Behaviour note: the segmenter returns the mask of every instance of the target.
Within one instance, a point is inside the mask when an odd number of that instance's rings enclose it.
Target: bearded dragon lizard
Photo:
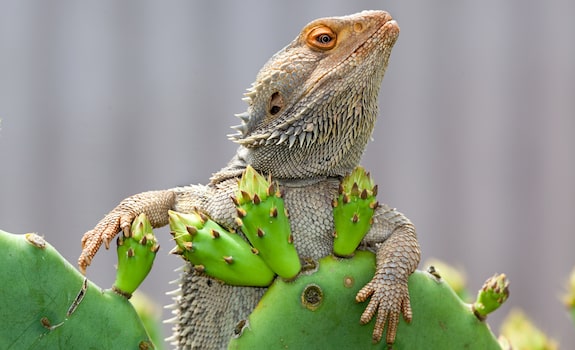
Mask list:
[[[260,173],[271,175],[282,189],[296,249],[301,259],[316,260],[332,253],[334,228],[331,202],[337,195],[341,178],[357,166],[373,130],[378,108],[377,98],[392,48],[399,34],[399,27],[389,14],[383,11],[366,11],[348,16],[317,19],[309,23],[291,43],[271,57],[260,71],[244,99],[249,105],[246,112],[238,115],[242,122],[230,138],[239,144],[237,152],[226,167],[213,175],[208,185],[193,185],[140,193],[125,199],[82,238],[83,251],[79,259],[79,268],[85,272],[102,243],[107,247],[118,232],[129,229],[137,214],[145,213],[155,228],[168,224],[168,209],[186,213],[198,209],[225,227],[236,228],[236,209],[230,197],[237,189],[239,176],[249,164]],[[387,325],[386,343],[393,345],[400,315],[407,321],[412,319],[407,280],[419,263],[420,253],[414,226],[405,216],[389,206],[380,204],[375,213],[372,227],[362,242],[362,247],[377,253],[376,272],[372,280],[357,293],[356,302],[370,300],[359,321],[364,324],[376,317],[372,341],[379,342]],[[225,348],[230,339],[254,308],[266,289],[262,288],[230,286],[197,273],[189,264],[181,279],[181,296],[176,299],[178,307],[174,341],[180,348]]]

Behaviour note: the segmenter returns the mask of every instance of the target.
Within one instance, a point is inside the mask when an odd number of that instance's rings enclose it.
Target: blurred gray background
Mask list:
[[[362,162],[379,184],[380,200],[402,210],[417,226],[424,258],[437,257],[467,270],[470,289],[476,291],[493,272],[506,272],[511,282],[511,299],[490,321],[497,334],[500,321],[513,307],[522,307],[538,326],[567,348],[575,348],[573,324],[560,301],[569,273],[575,265],[575,20],[575,1],[508,1],[282,1],[44,1],[0,0],[0,228],[15,233],[38,232],[75,264],[82,234],[91,228],[124,197],[142,191],[205,182],[230,159],[237,147],[225,137],[239,121],[232,115],[246,109],[240,97],[268,58],[292,40],[306,23],[318,17],[349,14],[365,9],[386,9],[397,19],[401,29],[381,91],[380,119]],[[158,232],[162,246],[153,271],[141,288],[162,304],[171,303],[164,293],[176,287],[167,283],[179,276],[173,271],[182,261],[167,254],[173,245],[165,229]],[[87,275],[104,288],[114,283],[115,250],[99,252]]]

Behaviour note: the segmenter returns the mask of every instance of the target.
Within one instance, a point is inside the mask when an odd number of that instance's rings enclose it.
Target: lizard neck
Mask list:
[[[258,171],[269,174],[278,179],[295,179],[318,178],[336,176],[345,176],[359,164],[364,150],[371,136],[377,113],[377,106],[370,109],[364,109],[361,116],[357,115],[350,116],[346,113],[335,113],[328,117],[317,117],[321,120],[331,119],[337,127],[338,137],[326,137],[306,145],[295,144],[291,145],[286,143],[278,144],[273,144],[257,147],[246,147],[240,146],[234,158],[235,164],[250,165]],[[347,109],[349,105],[348,101],[342,101],[341,106]]]
[[[349,173],[358,164],[354,163],[348,167],[334,168],[334,171],[318,173],[313,171],[314,165],[314,160],[320,159],[316,156],[312,157],[313,160],[303,165],[293,160],[289,161],[279,167],[274,165],[274,169],[269,169],[269,167],[260,167],[255,164],[250,163],[247,159],[251,158],[250,154],[253,150],[240,147],[235,155],[226,166],[211,177],[211,183],[216,184],[232,178],[239,178],[249,164],[260,173],[272,175],[274,179],[279,181],[286,186],[291,186],[312,185],[330,178],[338,178]],[[278,158],[270,157],[269,163],[273,165],[278,161]],[[293,174],[301,174],[301,176],[293,176]],[[284,173],[282,169],[288,170]]]

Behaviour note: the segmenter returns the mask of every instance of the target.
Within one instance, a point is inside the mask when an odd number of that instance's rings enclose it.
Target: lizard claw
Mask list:
[[[366,324],[376,315],[375,325],[372,338],[375,344],[381,340],[386,324],[388,325],[386,339],[386,343],[392,345],[395,340],[400,314],[402,313],[406,322],[411,322],[412,316],[407,282],[387,279],[385,275],[376,275],[369,283],[360,290],[356,296],[356,301],[361,302],[366,301],[371,295],[371,299],[368,304],[360,319],[360,324]]]
[[[120,222],[119,226],[125,237],[130,237],[131,235],[131,227],[132,223],[135,218],[135,216],[127,215],[123,215],[125,216],[121,216],[119,222]],[[108,245],[106,248],[108,249]],[[112,236],[111,239],[113,238]]]
[[[113,211],[101,220],[94,229],[86,232],[82,238],[82,252],[79,258],[78,263],[81,272],[85,274],[87,266],[89,266],[93,258],[103,242],[107,250],[109,249],[110,243],[120,230],[128,231],[129,233],[131,222],[134,220],[135,216],[130,214],[122,215]]]

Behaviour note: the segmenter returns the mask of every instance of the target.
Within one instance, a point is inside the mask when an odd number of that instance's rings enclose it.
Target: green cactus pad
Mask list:
[[[49,244],[41,237],[34,234],[16,235],[0,231],[0,275],[2,279],[0,317],[3,325],[0,329],[0,349],[134,349],[143,348],[152,349],[153,345],[131,303],[123,297],[109,290],[104,291],[94,284],[88,281]]]
[[[357,248],[360,242],[370,229],[374,212],[378,204],[375,198],[377,194],[377,186],[375,186],[371,177],[362,167],[356,167],[351,173],[343,179],[340,188],[338,198],[334,200],[333,205],[334,224],[335,228],[334,239],[334,254],[344,257],[351,256]]]
[[[231,285],[252,286],[269,286],[276,275],[258,255],[254,253],[251,246],[237,234],[229,232],[204,215],[197,212],[186,214],[170,211],[169,216],[170,227],[178,247],[171,252],[181,255],[195,266],[197,270]]]
[[[243,332],[229,343],[228,349],[384,349],[386,344],[372,344],[373,320],[366,325],[360,325],[359,320],[367,303],[355,303],[355,295],[373,276],[375,269],[375,256],[369,252],[357,251],[353,258],[347,259],[328,257],[321,259],[318,272],[308,275],[301,275],[293,282],[287,282],[277,279],[268,290],[254,311],[249,317]],[[469,305],[461,301],[446,283],[425,272],[417,271],[410,277],[409,284],[413,317],[411,325],[400,321],[394,349],[501,349],[486,323],[476,319]]]
[[[142,213],[133,221],[130,232],[130,236],[126,237],[123,233],[117,238],[117,249],[118,261],[116,279],[112,289],[121,295],[130,298],[132,294],[143,281],[150,271],[152,267],[159,246],[153,232],[152,226],[144,213]]]
[[[243,174],[238,186],[238,190],[235,200],[238,216],[237,221],[240,228],[260,256],[274,272],[283,278],[290,279],[295,278],[301,269],[301,263],[293,242],[289,220],[284,205],[284,201],[278,188],[255,171],[252,167],[248,166]]]

